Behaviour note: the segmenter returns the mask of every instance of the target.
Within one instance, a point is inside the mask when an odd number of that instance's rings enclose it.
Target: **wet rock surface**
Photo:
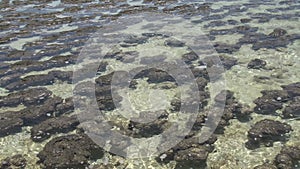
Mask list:
[[[254,149],[259,148],[262,143],[266,146],[272,146],[274,141],[286,141],[286,136],[284,135],[292,131],[291,125],[277,121],[265,119],[256,123],[248,132],[248,140],[246,143],[246,147],[249,149]]]
[[[96,145],[90,138],[85,135],[73,134],[75,135],[70,135],[58,137],[53,139],[45,145],[44,149],[38,154],[39,162],[42,164],[43,168],[81,168],[83,169],[88,166],[88,160],[101,158],[103,156],[103,152],[101,148]]]

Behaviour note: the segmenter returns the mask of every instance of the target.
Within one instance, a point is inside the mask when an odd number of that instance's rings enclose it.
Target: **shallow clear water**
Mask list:
[[[278,108],[270,113],[259,113],[256,108],[258,104],[254,101],[263,96],[262,91],[283,90],[282,86],[300,82],[300,30],[299,18],[300,1],[255,1],[251,0],[235,1],[146,1],[94,1],[80,2],[59,0],[50,2],[0,1],[0,72],[1,76],[0,91],[0,115],[1,123],[5,121],[8,112],[15,113],[27,108],[38,109],[39,103],[26,104],[21,101],[16,104],[4,105],[10,94],[43,86],[53,94],[49,97],[57,96],[63,99],[72,98],[75,86],[74,81],[67,78],[50,77],[51,83],[41,77],[26,81],[26,78],[39,75],[49,75],[51,71],[72,72],[83,72],[90,68],[99,60],[91,58],[79,52],[91,43],[91,38],[100,41],[93,50],[100,55],[106,50],[114,56],[103,59],[107,64],[106,69],[101,71],[92,80],[119,70],[131,71],[138,66],[137,62],[171,62],[182,57],[191,51],[190,46],[168,45],[168,39],[173,43],[172,38],[155,36],[139,41],[134,38],[133,43],[126,43],[120,42],[112,49],[111,44],[116,43],[111,39],[99,39],[96,33],[107,31],[107,38],[113,30],[125,36],[125,41],[129,36],[153,31],[167,33],[173,31],[174,35],[182,35],[181,40],[187,37],[197,35],[198,31],[205,35],[207,42],[202,41],[200,46],[204,44],[210,45],[203,50],[200,57],[186,64],[191,68],[202,66],[200,60],[210,52],[221,57],[225,68],[224,72],[220,75],[224,81],[209,81],[205,90],[209,92],[208,105],[201,111],[206,112],[214,103],[214,98],[220,90],[229,90],[233,92],[235,103],[240,103],[242,112],[250,111],[249,120],[241,121],[235,114],[234,110],[230,110],[233,117],[227,119],[223,133],[216,133],[217,139],[214,143],[208,145],[214,148],[208,152],[204,160],[198,157],[187,162],[193,168],[252,168],[267,162],[277,165],[276,158],[284,146],[294,146],[300,148],[300,135],[299,106],[294,113],[292,118],[284,118],[285,108],[289,106],[294,102],[299,103],[295,96],[290,96],[288,101],[279,104],[283,107]],[[166,109],[168,115],[168,123],[177,123],[183,119],[178,118],[178,114],[172,110],[172,101],[181,97],[178,85],[170,80],[164,80],[160,82],[149,83],[149,77],[137,78],[136,89],[122,90],[117,93],[124,98],[120,108],[104,111],[109,121],[113,121],[113,130],[122,130],[126,133],[130,120],[123,116],[139,117],[140,113],[132,113],[130,107],[137,111],[157,111]],[[0,161],[17,154],[22,154],[27,161],[26,168],[46,168],[43,164],[38,162],[38,155],[51,140],[63,136],[80,133],[80,125],[67,132],[55,132],[48,138],[40,142],[34,142],[31,137],[33,128],[36,124],[25,125],[26,121],[21,117],[23,124],[17,127],[22,131],[15,132],[5,131],[6,126],[0,125]],[[92,168],[165,168],[187,168],[181,160],[188,157],[179,156],[179,150],[175,150],[175,158],[165,163],[160,163],[155,156],[139,159],[128,159],[105,151],[104,157],[96,159],[89,159],[86,165]],[[276,139],[271,146],[266,146],[261,143],[259,148],[249,149],[244,145],[249,139],[248,131],[265,118],[288,124],[293,130],[278,136],[288,138],[284,141],[270,137],[269,140]],[[146,12],[163,13],[169,16],[184,18],[177,23],[170,21],[174,25],[169,26],[163,25],[166,20],[156,18],[151,20]],[[249,63],[255,59],[262,59],[266,64],[258,68],[249,68]],[[104,27],[122,17],[125,23],[106,28]],[[61,116],[70,116],[80,114],[80,110],[75,109]],[[138,21],[131,17],[140,14],[145,14],[145,21]],[[299,168],[299,159],[295,158],[291,167]],[[215,87],[218,82],[222,83],[222,88]],[[186,154],[192,153],[192,149],[187,149]],[[201,161],[201,165],[192,163],[196,161]],[[36,123],[43,124],[46,118]],[[28,65],[23,63],[27,60],[31,61]],[[158,157],[165,157],[163,152]],[[61,61],[60,56],[67,58]],[[155,140],[159,142],[163,139],[159,138]],[[232,64],[229,68],[225,64]],[[204,68],[210,67],[208,63]],[[300,152],[294,151],[299,156]],[[198,154],[204,153],[199,150]],[[77,59],[82,58],[82,62]]]

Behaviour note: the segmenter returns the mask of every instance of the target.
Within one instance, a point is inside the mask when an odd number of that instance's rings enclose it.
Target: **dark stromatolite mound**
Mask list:
[[[136,46],[140,44],[146,43],[148,39],[148,37],[144,36],[131,36],[129,37],[123,41],[124,42],[119,45],[122,47],[129,47]]]
[[[16,112],[17,116],[24,120],[24,125],[31,125],[36,124],[49,118],[55,114],[56,115],[60,115],[60,114],[56,112],[56,107],[57,105],[62,103],[63,101],[64,100],[59,97],[53,97],[46,100],[43,105],[33,106],[31,106],[20,111]]]
[[[60,103],[56,105],[55,114],[53,114],[54,116],[59,115],[65,114],[73,112],[74,108],[74,104],[73,99],[72,97],[68,97],[70,98],[62,99],[64,100]]]
[[[18,80],[18,81],[11,83],[4,87],[8,90],[11,91],[17,90],[24,89],[30,86],[37,86],[41,85],[41,86],[45,85],[49,85],[53,84],[55,79],[54,76],[44,75],[30,75]]]
[[[239,22],[235,20],[229,19],[231,20],[227,20],[227,23],[230,25],[235,25],[239,24]]]
[[[0,169],[12,169],[14,168],[19,169],[23,169],[25,168],[27,164],[27,160],[20,154],[16,154],[18,155],[15,155],[11,157],[9,157],[3,160],[2,161],[0,164]]]
[[[33,55],[33,51],[27,51],[19,50],[8,48],[9,49],[5,49],[1,51],[5,51],[9,53],[4,53],[1,55],[0,56],[0,61],[7,61],[18,60],[25,56],[31,56]]]
[[[19,78],[13,82],[3,87],[7,88],[6,89],[11,91],[18,90],[26,88],[33,86],[41,86],[50,85],[54,83],[59,80],[61,81],[65,81],[69,83],[73,82],[72,81],[72,72],[70,71],[66,72],[60,71],[52,71],[47,74],[32,75],[21,78]]]
[[[258,33],[254,32],[256,33],[250,33],[245,35],[241,38],[240,38],[238,43],[243,45],[244,44],[252,44],[257,42],[261,40],[262,39],[266,39],[267,37],[268,36],[262,33]]]
[[[276,157],[274,163],[276,164],[277,168],[282,169],[291,169],[298,168],[299,164],[300,164],[299,159],[300,161],[300,148],[295,146],[287,146],[283,147],[279,154]]]
[[[237,63],[237,59],[233,57],[226,55],[221,55],[218,57],[205,57],[198,62],[199,64],[199,66],[205,66],[206,68],[210,68],[218,64],[223,64],[221,65],[225,67],[223,68],[229,69]],[[203,68],[202,71],[206,71],[207,74],[207,70]],[[221,63],[217,61],[219,61],[220,59]],[[197,74],[194,75],[197,76]]]
[[[62,55],[57,56],[54,56],[50,59],[45,61],[29,60],[25,60],[19,61],[10,65],[8,68],[0,70],[1,74],[0,73],[0,77],[3,77],[11,75],[20,73],[23,74],[33,71],[40,71],[50,69],[56,67],[62,67],[67,66],[71,64],[75,64],[77,60],[77,56],[73,55]]]
[[[283,90],[264,90],[260,92],[264,95],[254,100],[254,102],[256,105],[256,107],[254,109],[255,112],[261,114],[276,114],[276,110],[278,110],[282,108],[284,103],[290,100],[291,99],[287,92]]]
[[[9,134],[13,134],[21,131],[21,127],[26,126],[30,126],[38,124],[43,121],[56,116],[56,117],[65,114],[72,112],[74,108],[73,102],[71,98],[65,99],[65,100],[59,97],[54,96],[45,100],[43,104],[37,105],[30,105],[26,108],[23,109],[19,111],[11,112],[5,112],[0,114],[1,127],[0,130],[0,137],[5,136]]]
[[[49,138],[52,134],[61,133],[66,133],[76,129],[76,126],[79,125],[79,122],[75,116],[70,117],[62,116],[61,117],[53,118],[44,121],[37,125],[36,126],[35,124],[31,130],[31,139],[36,142],[41,142]]]
[[[239,61],[237,59],[233,57],[225,56],[221,55],[220,58],[220,59],[222,63],[222,64],[226,70],[232,69],[231,68],[235,65],[237,65],[237,61]]]
[[[166,46],[173,47],[184,47],[185,45],[185,43],[178,40],[172,39],[168,40],[166,40],[165,43]]]
[[[283,29],[279,28],[276,28],[272,31],[274,32],[272,32],[268,35],[271,37],[279,37],[287,34],[287,31]]]
[[[119,104],[122,99],[123,98],[116,93],[112,94],[113,91],[115,91],[111,89],[117,87],[127,87],[129,84],[127,80],[126,74],[128,74],[124,71],[118,71],[103,75],[102,75],[95,79],[95,83],[87,81],[88,82],[82,82],[76,85],[74,91],[74,92],[76,96],[76,102],[78,106],[82,105],[82,108],[86,107],[86,101],[79,98],[83,96],[87,97],[87,99],[91,99],[91,97],[95,94],[99,109],[102,110],[110,111],[115,109],[117,105],[114,104]],[[112,85],[112,82],[114,76],[114,81]]]
[[[37,155],[39,159],[39,163],[42,164],[43,168],[49,169],[56,168],[60,169],[69,168],[85,169],[88,165],[88,160],[99,159],[103,157],[103,150],[97,145],[88,137],[85,135],[73,134],[75,135],[71,135],[63,136],[55,138],[46,144],[43,150]]]
[[[242,45],[243,44],[252,44],[252,49],[254,50],[258,50],[262,48],[273,49],[275,49],[279,47],[286,47],[287,45],[300,38],[300,36],[297,34],[287,34],[287,31],[283,29],[279,28],[276,28],[269,34],[258,33],[254,32],[250,32],[244,35],[244,37],[240,38],[238,44]]]
[[[300,96],[296,97],[284,108],[282,112],[283,118],[295,118],[300,117],[300,97],[298,97]]]
[[[94,81],[97,83],[89,82],[82,82],[76,85],[74,91],[77,97],[78,96],[85,96],[90,97],[94,95],[95,94],[98,105],[100,110],[112,110],[116,108],[115,103],[119,103],[122,99],[119,95],[115,94],[114,96],[115,96],[113,99],[112,94],[112,84],[111,84],[114,73],[110,73],[110,74],[100,76]],[[117,80],[116,84],[122,84],[123,81],[125,83],[124,79],[121,78],[119,79],[116,78]],[[77,104],[81,104],[85,105],[85,103],[80,100],[75,99],[78,101]]]
[[[150,83],[158,83],[166,81],[174,81],[174,78],[166,72],[161,70],[156,70],[152,69],[149,73],[148,76],[148,80],[146,80]]]
[[[64,53],[69,52],[72,50],[72,46],[71,45],[61,44],[48,44],[39,48],[42,49],[33,56],[35,60],[37,60],[44,57],[48,57],[57,56]],[[32,56],[30,57],[23,57],[24,60],[29,60],[33,59]],[[30,50],[31,49],[28,45],[26,49],[26,50]]]
[[[248,140],[246,143],[246,147],[249,149],[254,149],[259,148],[261,144],[263,144],[267,146],[272,146],[274,141],[286,141],[286,137],[285,134],[293,130],[292,129],[290,125],[285,123],[280,123],[282,122],[266,119],[256,123],[248,132]]]
[[[170,82],[174,82],[175,80],[174,78],[165,71],[155,68],[151,68],[149,69],[144,69],[139,72],[135,75],[134,79],[143,78],[148,78],[147,81],[147,82],[151,83],[155,83]],[[137,70],[133,70],[133,72],[135,71]]]
[[[22,130],[21,128],[23,125],[23,120],[19,118],[15,117],[14,117],[13,113],[15,112],[7,112],[5,113],[1,113],[0,116],[0,137],[6,136],[7,135],[16,133],[21,131]]]
[[[235,118],[242,122],[247,121],[250,119],[250,116],[249,116],[251,112],[247,111],[248,110],[243,110],[243,105],[237,101],[238,100],[234,97],[234,93],[232,91],[228,90],[222,90],[214,99],[216,103],[217,104],[222,103],[220,104],[225,103],[224,111],[216,129],[215,133],[221,134],[224,132],[225,128],[225,126],[228,126],[230,120]]]
[[[138,57],[139,53],[135,51],[128,51],[126,52],[121,52],[115,55],[114,58],[117,58],[115,59],[121,61],[125,63],[130,63],[134,62],[137,57]],[[143,59],[142,57],[141,59]]]
[[[206,79],[202,77],[198,77],[197,79],[196,77],[196,82],[198,86],[199,91],[205,91],[207,85],[209,81]]]
[[[29,89],[14,93],[12,93],[6,96],[0,96],[0,107],[5,106],[16,106],[20,104],[22,104],[26,106],[33,105],[37,105],[42,103],[53,93],[47,89],[43,87],[39,87],[41,88],[35,88]]]
[[[290,40],[289,38],[285,36],[280,36],[282,37],[270,38],[260,40],[253,44],[252,49],[254,50],[258,50],[262,48],[273,49],[275,49],[279,47],[286,47],[289,43],[290,45]]]
[[[220,43],[216,43],[214,46],[215,50],[219,53],[227,53],[232,54],[232,53],[237,51],[239,50],[241,46],[238,44],[230,44]]]
[[[183,61],[188,64],[191,64],[192,62],[197,60],[198,58],[199,60],[199,57],[196,53],[192,52],[191,52],[184,54],[182,57]]]
[[[261,59],[254,59],[250,61],[247,66],[248,69],[258,69],[265,68],[266,64],[267,64],[266,61],[265,61]]]
[[[211,22],[205,25],[204,24],[204,28],[213,27],[224,26],[228,23],[224,21],[211,21]]]
[[[162,119],[158,119],[148,123],[140,123],[132,121],[130,123],[128,126],[129,134],[134,137],[137,138],[147,138],[152,137],[156,135],[158,135],[162,133],[166,127],[167,123],[168,124],[167,120]],[[149,113],[151,113],[150,111]]]
[[[288,92],[289,96],[292,97],[300,96],[300,82],[295,82],[297,83],[294,83],[287,85],[282,86],[283,89]]]
[[[258,27],[251,27],[247,25],[240,25],[242,26],[237,26],[230,29],[211,30],[210,33],[210,35],[225,35],[237,33],[243,34],[247,34],[255,32],[258,30]]]
[[[0,78],[0,86],[3,87],[4,87],[9,84],[17,81],[21,78],[19,77],[22,76],[22,73],[13,73],[15,74],[11,74]],[[0,72],[2,71],[6,71],[4,70],[0,70]]]
[[[240,22],[243,23],[247,23],[251,22],[252,19],[248,18],[244,18],[240,19]]]
[[[214,148],[213,144],[217,139],[215,135],[212,135],[207,141],[203,143],[199,143],[199,138],[195,137],[190,137],[186,138],[181,141],[175,146],[166,152],[163,153],[155,159],[160,163],[167,163],[175,159],[177,163],[176,168],[194,168],[205,167],[208,154],[212,152]]]

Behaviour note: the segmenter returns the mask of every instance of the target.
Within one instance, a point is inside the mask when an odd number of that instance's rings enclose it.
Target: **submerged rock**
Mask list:
[[[265,68],[266,64],[267,64],[266,61],[265,61],[261,59],[254,59],[250,61],[247,66],[248,69],[258,69]]]
[[[295,34],[288,35],[286,30],[280,28],[276,28],[270,34],[256,33],[255,31],[251,31],[245,34],[244,37],[240,38],[238,44],[253,44],[252,49],[254,50],[258,50],[262,48],[273,49],[275,49],[279,47],[285,47],[290,43],[297,39],[299,39],[299,35]]]
[[[184,47],[185,43],[178,40],[166,40],[165,45],[171,47]]]
[[[283,29],[279,28],[277,28],[273,30],[274,31],[270,33],[269,36],[272,37],[279,37],[287,34],[287,31]]]
[[[11,74],[0,78],[0,86],[4,88],[5,88],[5,86],[9,84],[17,81],[20,80],[20,76],[22,76],[22,74],[20,73],[13,73],[15,74]]]
[[[282,115],[283,113],[283,118],[295,118],[300,117],[300,97],[298,96],[299,97],[295,97],[283,110]]]
[[[167,121],[163,119],[158,119],[154,121],[149,123],[139,123],[132,121],[131,120],[128,126],[128,129],[131,131],[130,134],[131,135],[134,137],[139,138],[141,137],[146,138],[153,137],[154,135],[158,135],[162,133],[166,127],[167,123]]]
[[[235,20],[231,20],[231,19],[227,21],[229,25],[235,25],[239,24],[239,22]]]
[[[33,127],[31,130],[31,139],[36,142],[41,142],[49,138],[52,134],[61,133],[66,133],[75,129],[78,124],[79,126],[79,122],[76,117],[72,116],[74,117],[64,117],[52,118],[42,122],[42,123],[39,124],[34,126]]]
[[[29,89],[14,93],[12,93],[6,96],[0,96],[0,107],[5,106],[16,106],[20,104],[27,106],[37,105],[42,103],[53,93],[46,88],[42,87],[39,88],[35,88]]]
[[[254,50],[258,50],[262,48],[273,49],[275,49],[279,47],[285,47],[290,43],[290,39],[288,37],[282,36],[281,37],[275,38],[269,38],[264,40],[260,40],[253,44],[252,49]]]
[[[256,107],[254,109],[255,112],[261,114],[276,114],[276,110],[283,108],[283,104],[289,100],[291,99],[287,92],[283,90],[264,90],[260,92],[264,95],[254,100],[254,102],[256,105]]]
[[[50,98],[45,101],[44,104],[36,106],[29,106],[29,107],[15,113],[16,115],[16,117],[23,119],[24,125],[29,126],[40,123],[40,122],[45,120],[49,118],[55,114],[56,112],[56,106],[64,101],[59,97],[52,97],[54,98]],[[56,116],[61,115],[57,113]]]
[[[38,163],[42,164],[44,168],[50,169],[55,168],[61,169],[65,168],[69,168],[84,169],[88,166],[88,160],[99,159],[103,157],[103,150],[97,145],[86,135],[72,134],[74,135],[61,136],[53,139],[47,143],[41,152],[36,156],[40,159]]]
[[[222,64],[226,70],[232,69],[231,68],[235,65],[237,65],[237,61],[239,61],[237,59],[233,57],[225,56],[221,55],[220,58],[220,59],[222,63]]]
[[[45,61],[29,60],[24,60],[11,64],[8,68],[1,70],[0,69],[1,72],[0,77],[18,73],[24,74],[32,71],[40,71],[57,67],[61,67],[70,65],[71,64],[75,64],[77,60],[77,56],[73,55],[58,55],[60,56],[55,56],[50,59]]]
[[[285,123],[280,123],[282,122],[266,119],[256,123],[248,132],[248,140],[246,143],[246,147],[249,149],[254,149],[259,148],[261,144],[265,144],[267,146],[272,146],[274,141],[286,141],[286,137],[285,134],[290,132],[292,129],[290,125]]]
[[[27,164],[27,160],[20,154],[16,154],[18,155],[15,155],[11,157],[9,157],[3,160],[2,161],[0,165],[0,169],[12,169],[14,168],[23,169],[25,168]]]
[[[212,152],[214,148],[213,144],[217,139],[215,135],[212,135],[207,141],[203,143],[199,143],[199,138],[195,137],[190,137],[186,138],[181,141],[169,151],[163,153],[158,157],[155,159],[160,163],[167,163],[170,161],[175,160],[177,163],[176,168],[203,168],[206,166],[206,162],[208,155],[208,154]]]
[[[287,85],[282,86],[283,89],[288,92],[289,96],[292,97],[300,96],[300,82],[295,82],[297,83],[294,83]]]
[[[227,24],[227,22],[223,21],[213,21],[209,23],[204,26],[205,28],[210,27],[214,27],[223,26]]]
[[[23,89],[28,87],[37,86],[41,86],[50,85],[59,80],[61,81],[65,81],[69,83],[73,82],[72,81],[72,77],[73,73],[70,71],[66,72],[60,71],[52,71],[47,74],[44,74],[32,75],[21,78],[5,86],[6,89],[11,91]]]
[[[221,118],[215,131],[215,133],[219,134],[223,134],[225,129],[225,126],[228,126],[230,120],[235,118],[242,122],[247,121],[250,119],[250,112],[247,111],[242,109],[243,107],[243,105],[237,101],[235,97],[233,95],[235,94],[231,91],[229,90],[222,90],[219,94],[218,93],[214,99],[216,103],[216,107],[219,104],[225,104],[224,110]]]
[[[194,61],[197,61],[195,60],[199,59],[199,57],[196,53],[192,52],[191,52],[184,54],[182,57],[185,63],[190,64]]]
[[[54,83],[55,77],[51,75],[47,75],[41,74],[43,75],[33,75],[27,76],[15,82],[8,84],[5,88],[10,91],[18,90],[26,88],[30,86],[39,86],[50,85]]]
[[[203,168],[206,166],[206,160],[210,151],[208,150],[210,149],[205,146],[202,146],[198,147],[194,147],[183,150],[178,151],[175,155],[174,158],[177,163],[175,169],[184,168],[196,167]]]
[[[299,163],[300,157],[300,148],[295,146],[287,146],[283,147],[279,154],[276,157],[274,163],[276,164],[277,168],[282,169],[290,169],[297,168],[299,166],[300,162]]]
[[[63,114],[69,113],[69,112],[73,111],[74,107],[73,103],[71,98],[66,99],[64,100],[59,97],[52,97],[47,99],[42,103],[44,104],[36,105],[29,105],[28,107],[18,111],[1,113],[0,116],[0,136],[5,136],[9,134],[13,134],[21,131],[21,127],[25,126],[29,126],[36,125],[42,122],[43,121],[53,117],[57,117]],[[64,123],[59,124],[63,126]]]
[[[240,23],[247,23],[251,22],[252,19],[248,18],[243,18],[239,20],[242,22]]]
[[[215,50],[219,53],[227,53],[232,54],[232,53],[237,51],[239,50],[241,46],[237,44],[232,44],[234,45],[222,43],[216,43],[214,46]]]
[[[4,113],[1,113],[0,116],[0,137],[1,137],[16,133],[21,131],[23,129],[21,128],[23,125],[23,120],[17,117],[14,117],[14,112],[8,112]]]

